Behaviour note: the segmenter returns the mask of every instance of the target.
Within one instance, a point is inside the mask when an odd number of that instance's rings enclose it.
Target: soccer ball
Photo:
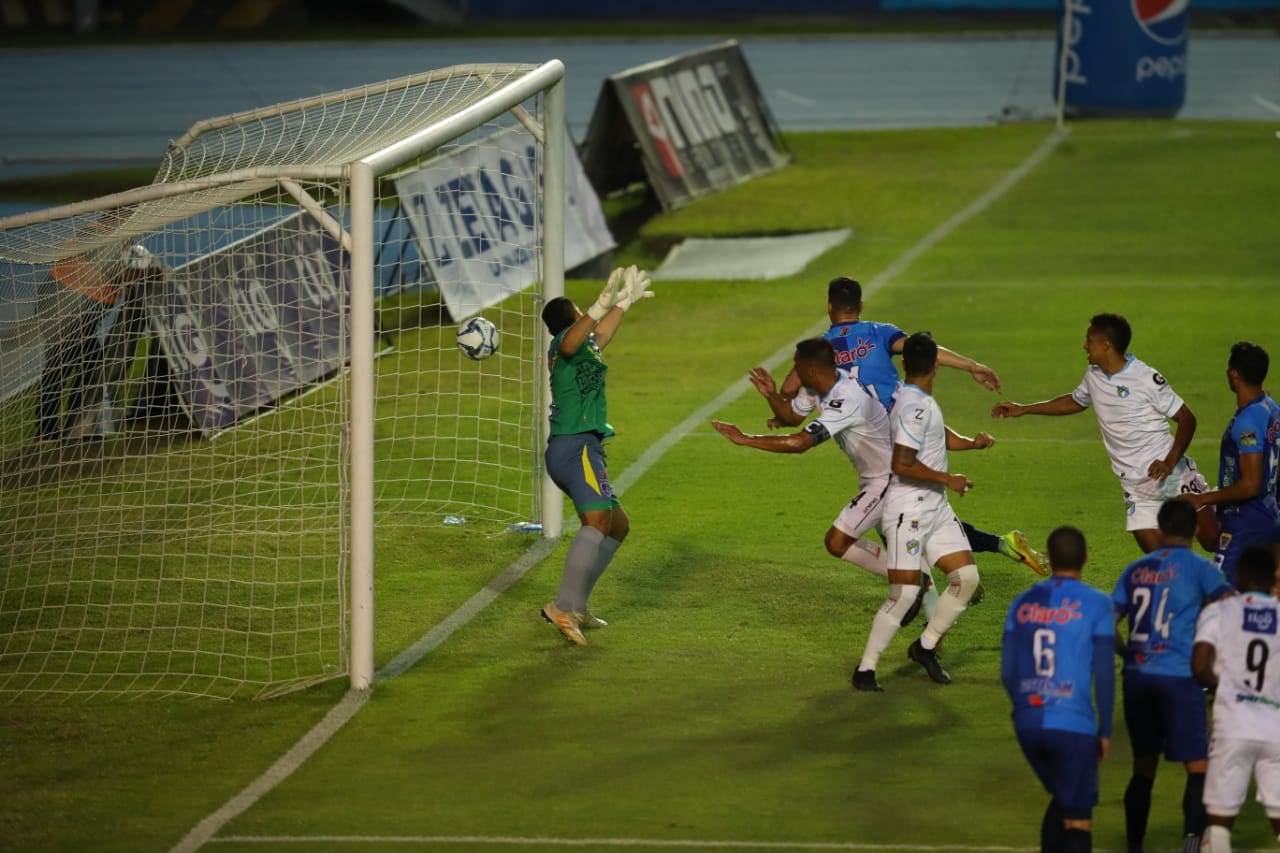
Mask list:
[[[458,346],[464,355],[474,360],[484,360],[496,353],[500,342],[500,333],[492,322],[482,317],[476,316],[459,325],[456,336]]]

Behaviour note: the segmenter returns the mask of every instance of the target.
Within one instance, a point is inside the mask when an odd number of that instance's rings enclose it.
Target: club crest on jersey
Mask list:
[[[916,539],[911,539],[906,544],[906,549],[909,554],[913,556],[918,555],[920,551],[920,542]]]
[[[1130,389],[1126,386],[1121,385],[1116,387],[1116,392],[1118,397],[1123,398],[1130,396]]]
[[[1276,626],[1275,611],[1269,609],[1255,609],[1246,607],[1243,611],[1243,622],[1242,629],[1247,632],[1276,635]]]

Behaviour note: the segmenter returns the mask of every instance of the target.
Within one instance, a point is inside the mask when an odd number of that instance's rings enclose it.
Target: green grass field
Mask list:
[[[704,423],[712,416],[763,432],[767,410],[744,378],[750,367],[766,363],[779,377],[793,342],[821,328],[827,279],[848,273],[871,285],[866,316],[932,332],[945,345],[998,369],[1005,394],[991,395],[962,373],[942,374],[936,392],[950,425],[962,432],[992,431],[996,448],[950,459],[977,487],[955,505],[963,518],[995,533],[1019,526],[1039,542],[1058,523],[1082,527],[1092,547],[1085,577],[1108,591],[1135,550],[1092,415],[993,422],[987,413],[1000,398],[1029,402],[1071,390],[1086,367],[1082,345],[1089,315],[1122,312],[1134,324],[1133,352],[1160,369],[1200,418],[1191,454],[1212,477],[1220,432],[1235,407],[1223,374],[1230,343],[1249,339],[1280,353],[1279,244],[1274,213],[1280,150],[1269,127],[1235,123],[1083,123],[1005,192],[953,221],[1041,148],[1052,129],[1043,125],[931,131],[788,135],[794,166],[645,223],[617,255],[621,263],[657,264],[665,247],[683,236],[760,235],[849,226],[855,235],[792,280],[664,283],[628,319],[609,350],[611,419],[620,431],[609,447],[610,468],[632,520],[632,535],[593,597],[593,609],[611,621],[584,649],[567,646],[537,615],[557,584],[566,543],[406,673],[378,683],[367,705],[308,761],[215,833],[220,848],[239,850],[510,849],[548,849],[609,838],[638,851],[737,843],[739,848],[1036,848],[1044,797],[1016,747],[997,670],[1005,606],[1035,575],[1001,556],[979,556],[988,599],[965,614],[947,639],[944,659],[955,683],[939,688],[904,657],[914,630],[903,630],[880,664],[884,695],[853,694],[848,681],[884,592],[882,582],[825,554],[822,535],[857,485],[844,457],[829,446],[795,458],[734,447]],[[260,776],[341,699],[344,685],[331,683],[268,701],[31,702],[0,706],[0,849],[152,851],[171,847]],[[377,664],[382,667],[501,572],[530,542],[431,526],[394,530],[379,544]],[[1123,848],[1122,797],[1130,756],[1120,713],[1095,818],[1095,847]],[[1147,847],[1180,850],[1182,769],[1164,765],[1156,785]],[[1270,845],[1261,810],[1250,802],[1237,824],[1236,849]],[[586,304],[599,283],[573,282],[569,292]]]

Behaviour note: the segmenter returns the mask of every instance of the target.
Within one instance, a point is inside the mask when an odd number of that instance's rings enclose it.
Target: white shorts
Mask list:
[[[1257,801],[1263,804],[1270,816],[1280,817],[1280,743],[1272,741],[1247,740],[1214,736],[1211,740],[1203,798],[1204,805],[1209,813],[1221,816],[1235,816],[1245,801],[1251,778],[1256,779]]]
[[[1156,495],[1139,497],[1134,493],[1142,494],[1150,490],[1136,488],[1132,491],[1125,488],[1124,495],[1126,518],[1126,531],[1131,531],[1158,528],[1157,516],[1160,508],[1164,502],[1182,494],[1201,494],[1209,489],[1207,482],[1199,472],[1193,460],[1184,456],[1163,483],[1160,484]]]
[[[870,478],[860,483],[861,489],[844,508],[831,525],[853,539],[859,539],[871,530],[879,528],[882,517],[884,497],[890,480],[888,475],[880,478]]]
[[[961,525],[944,494],[920,490],[911,492],[905,499],[897,496],[885,502],[882,526],[890,570],[917,570],[928,572],[941,559],[950,554],[972,550]]]

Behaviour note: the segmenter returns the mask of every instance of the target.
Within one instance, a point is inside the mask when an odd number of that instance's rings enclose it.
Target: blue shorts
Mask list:
[[[613,493],[606,469],[606,456],[600,437],[593,432],[568,435],[553,435],[549,439],[545,454],[547,472],[560,490],[570,497],[578,514],[596,510],[610,510],[621,505]]]
[[[1215,561],[1222,570],[1228,583],[1234,588],[1236,584],[1236,573],[1239,557],[1248,546],[1257,544],[1268,545],[1280,542],[1280,529],[1273,523],[1242,523],[1238,520],[1231,519],[1222,523],[1217,549],[1215,553]]]
[[[1098,771],[1099,749],[1097,737],[1080,733],[1054,729],[1027,729],[1016,731],[1017,738],[1025,756],[1046,790],[1062,808],[1064,820],[1089,820],[1099,797],[1099,776]]]
[[[1170,761],[1186,762],[1204,760],[1208,755],[1208,729],[1205,694],[1198,684],[1191,676],[1150,675],[1135,671],[1125,671],[1123,675],[1123,701],[1125,718],[1133,756],[1152,756],[1162,754]]]

